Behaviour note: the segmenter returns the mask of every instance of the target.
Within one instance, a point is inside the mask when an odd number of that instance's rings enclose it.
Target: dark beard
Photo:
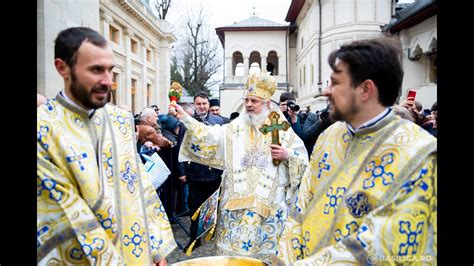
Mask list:
[[[336,108],[334,104],[331,104],[331,108],[329,114],[332,121],[348,121],[348,119],[357,113],[358,113],[359,109],[355,104],[355,98],[352,98],[350,107],[349,108],[349,112],[345,114],[344,114],[338,110]]]
[[[105,92],[110,93],[110,88],[104,85],[96,85],[92,88],[90,92],[81,83],[77,81],[77,78],[75,74],[75,69],[72,69],[71,73],[71,82],[72,80],[71,88],[71,92],[74,98],[78,101],[85,107],[89,109],[97,109],[103,107],[108,101],[108,97],[103,97],[105,99],[94,102],[92,98],[92,92]]]

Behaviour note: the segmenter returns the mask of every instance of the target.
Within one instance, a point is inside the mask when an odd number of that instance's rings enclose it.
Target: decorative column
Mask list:
[[[113,20],[112,16],[109,12],[101,10],[100,16],[101,20],[103,23],[102,33],[103,37],[110,41],[112,41],[108,38],[110,38],[109,29],[109,24],[113,22]]]
[[[278,55],[278,76],[285,76],[286,74],[286,66],[287,62],[282,62],[284,61],[284,57],[280,55]]]
[[[246,56],[244,58],[244,77],[247,77],[249,73],[249,58],[250,57]]]
[[[149,47],[149,42],[144,39],[143,38],[142,57],[142,72],[143,76],[142,83],[142,89],[143,95],[141,99],[142,99],[142,109],[147,106],[147,82],[148,78],[147,73],[148,64],[147,57],[147,50]]]
[[[152,84],[152,88],[151,97],[152,99],[151,104],[156,104],[158,105],[160,101],[158,92],[159,90],[159,85],[161,81],[160,76],[161,69],[160,64],[160,60],[159,51],[158,49],[154,49],[153,55],[154,57],[155,73],[154,84]]]
[[[131,86],[131,56],[132,58],[131,49],[131,38],[134,37],[134,33],[132,32],[130,28],[125,27],[123,33],[124,31],[125,37],[125,42],[124,44],[126,61],[125,59],[125,84],[124,89],[121,93],[123,98],[123,103],[124,103],[131,108],[132,108]],[[133,111],[137,112],[137,109]]]
[[[170,86],[170,53],[171,47],[170,43],[167,38],[160,41],[160,48],[159,46],[160,52],[160,82],[158,88],[159,101],[157,104],[161,110],[168,110],[169,99],[168,98],[168,90]]]
[[[229,77],[235,76],[234,73],[234,72],[232,64],[232,57],[226,57],[226,65],[225,76],[231,78]]]
[[[266,56],[262,56],[261,59],[261,71],[266,71],[267,62],[267,58]]]

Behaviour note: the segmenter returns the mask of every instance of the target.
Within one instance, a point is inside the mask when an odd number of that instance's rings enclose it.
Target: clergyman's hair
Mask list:
[[[196,95],[195,95],[193,100],[196,101],[194,100],[198,97],[205,99],[207,99],[209,102],[209,97],[207,93],[203,91],[198,92]]]
[[[401,87],[404,74],[402,64],[403,53],[400,42],[394,38],[385,36],[371,39],[357,40],[341,46],[340,49],[333,51],[328,58],[328,62],[334,72],[338,72],[336,66],[336,60],[339,59],[348,65],[348,70],[352,86],[356,87],[368,79],[372,80],[378,88],[379,102],[384,106],[390,106],[395,103],[401,92]]]
[[[99,47],[104,47],[107,45],[107,41],[96,31],[86,27],[72,27],[61,31],[55,40],[54,55],[54,59],[58,58],[64,60],[69,67],[74,68],[77,61],[77,52],[82,43],[86,41],[91,43]]]

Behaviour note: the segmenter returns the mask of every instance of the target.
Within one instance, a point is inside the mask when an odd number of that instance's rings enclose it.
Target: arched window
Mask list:
[[[237,76],[237,67],[240,63],[242,66],[242,71],[243,69],[243,57],[241,52],[237,51],[233,53],[232,60],[232,66],[233,72],[232,72],[234,76]]]
[[[249,59],[250,68],[252,68],[253,64],[253,63],[257,63],[259,65],[256,67],[260,67],[261,65],[261,57],[259,52],[255,51],[254,51],[252,52],[251,53]],[[250,69],[249,72],[250,74]],[[259,71],[258,73],[260,73]]]
[[[278,56],[276,52],[274,51],[270,51],[267,56],[267,65],[266,67],[267,71],[271,73],[271,75],[278,75],[278,66],[279,68],[278,61]]]

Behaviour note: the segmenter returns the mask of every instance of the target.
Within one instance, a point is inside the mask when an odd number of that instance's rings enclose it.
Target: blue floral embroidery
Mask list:
[[[385,155],[382,158],[382,162],[378,165],[373,161],[369,162],[367,167],[365,171],[368,172],[372,172],[372,175],[364,180],[363,183],[363,187],[364,189],[373,188],[375,185],[375,181],[378,177],[382,179],[382,183],[385,187],[386,186],[392,183],[393,183],[394,178],[394,174],[390,172],[386,172],[386,166],[394,162],[393,157],[394,157],[393,153],[390,153]]]
[[[242,247],[243,250],[249,251],[249,248],[252,247],[251,242],[251,240],[246,241],[248,242],[242,241],[243,244]]]
[[[356,218],[359,218],[366,214],[368,214],[372,209],[372,207],[370,203],[366,194],[362,192],[357,192],[352,195],[346,198],[346,204],[352,216]]]
[[[333,214],[336,213],[337,206],[341,200],[344,195],[346,188],[342,187],[337,187],[336,191],[334,193],[333,191],[333,187],[330,187],[326,193],[326,195],[328,198],[328,202],[325,206],[324,210],[324,214],[329,214],[331,209],[333,209]]]
[[[322,171],[329,171],[331,169],[331,165],[330,164],[326,164],[326,161],[328,157],[328,153],[326,152],[325,152],[322,159],[321,160],[318,164],[318,174],[317,178],[320,179],[322,174]]]
[[[125,246],[129,246],[131,244],[135,245],[133,251],[132,249],[132,254],[136,256],[137,257],[139,257],[143,251],[143,250],[140,246],[142,245],[141,244],[146,242],[145,233],[139,234],[140,226],[135,222],[131,229],[134,234],[130,237],[128,234],[123,237],[123,239]]]
[[[191,145],[191,148],[195,153],[202,150],[200,148],[198,143],[198,145],[195,145],[193,142]]]
[[[297,260],[302,259],[303,259],[303,257],[309,253],[309,249],[306,244],[308,243],[310,239],[310,235],[309,231],[305,231],[305,233],[302,239],[302,240],[301,244],[298,238],[293,238],[292,241],[292,247],[293,249],[298,251],[299,253],[296,258]]]
[[[45,175],[43,179],[39,177],[37,177],[37,196],[40,196],[43,191],[47,191],[48,194],[49,192],[49,198],[58,201],[62,200],[62,197],[63,193],[56,188],[57,184],[57,182],[49,178]]]
[[[69,163],[79,162],[78,163],[81,171],[84,171],[85,169],[84,165],[82,164],[82,160],[88,157],[87,154],[88,153],[76,154],[76,153],[72,147],[73,146],[69,146],[74,155],[70,156],[66,156],[66,161]]]
[[[131,164],[128,160],[125,165],[125,170],[120,172],[119,175],[120,178],[127,183],[127,187],[131,194],[132,192],[132,195],[135,191],[135,185],[134,185],[137,181],[138,176],[137,175],[131,168]]]
[[[74,247],[71,251],[71,255],[72,257],[75,253],[75,258],[79,259],[84,255],[88,257],[92,258],[96,261],[97,257],[92,255],[94,250],[101,250],[104,248],[104,244],[105,244],[104,240],[99,238],[93,238],[92,242],[87,242],[86,239],[87,239],[85,235],[84,234],[78,236],[79,241],[81,245],[81,248],[83,253],[81,255],[81,252],[75,248]]]
[[[406,235],[407,238],[406,242],[399,245],[399,249],[398,256],[414,255],[416,254],[419,246],[418,237],[422,234],[424,222],[423,221],[419,222],[416,225],[416,229],[412,230],[410,221],[400,221],[399,224],[399,232]]]
[[[356,221],[352,221],[344,226],[346,229],[344,234],[341,229],[337,229],[335,230],[334,239],[338,242],[344,238],[348,237],[350,235],[355,232],[356,232],[359,227]]]
[[[247,211],[246,215],[250,217],[254,217],[254,215],[255,213],[251,211]]]
[[[409,193],[414,189],[415,185],[419,182],[419,185],[423,191],[424,189],[425,193],[428,189],[428,185],[424,182],[422,181],[418,181],[420,180],[424,177],[423,176],[427,174],[428,170],[426,168],[422,168],[424,169],[421,169],[419,174],[417,178],[413,180],[408,180],[402,185],[401,190],[403,190],[406,192],[404,193]]]
[[[46,151],[49,147],[49,146],[45,141],[47,134],[49,131],[49,127],[47,126],[40,126],[40,130],[37,133],[37,140]]]

